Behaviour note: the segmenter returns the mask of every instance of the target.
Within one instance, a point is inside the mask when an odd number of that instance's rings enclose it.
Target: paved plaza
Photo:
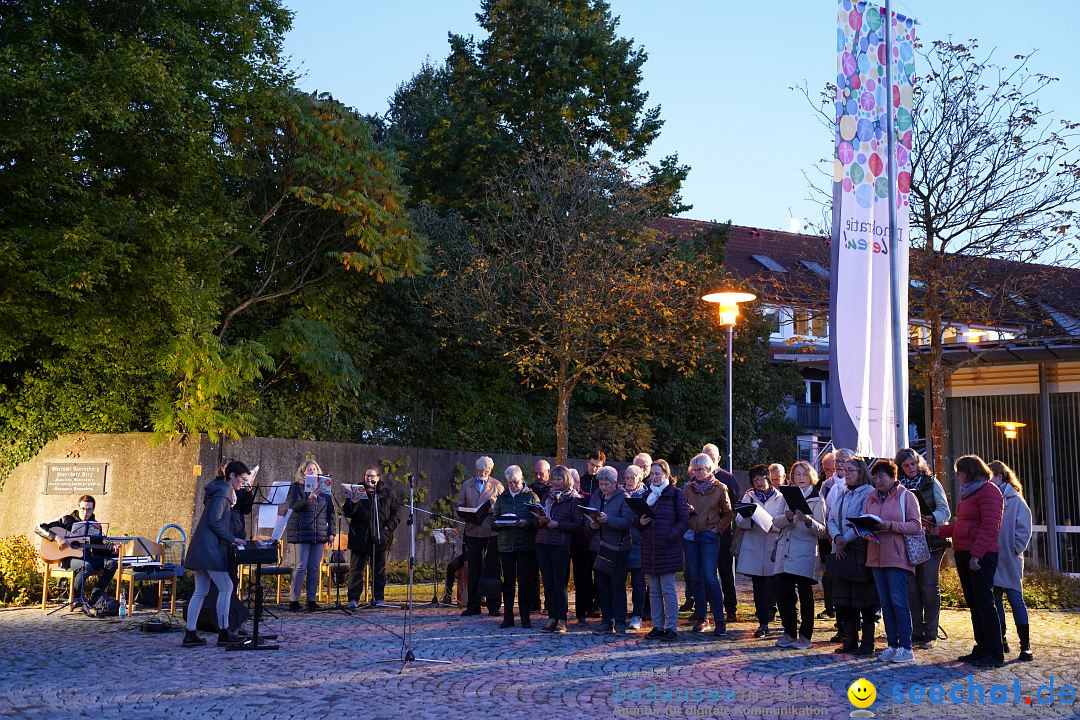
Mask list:
[[[753,639],[754,622],[737,622],[727,641],[682,631],[680,640],[668,643],[642,639],[643,633],[603,637],[573,623],[567,635],[552,636],[533,629],[499,630],[497,617],[460,617],[456,609],[416,609],[413,642],[416,656],[450,661],[446,664],[411,663],[401,672],[402,610],[365,610],[352,617],[339,612],[281,613],[264,626],[279,635],[277,652],[227,652],[216,647],[181,649],[181,633],[149,634],[136,629],[140,618],[95,620],[63,613],[47,617],[38,608],[0,611],[0,718],[360,718],[378,720],[465,718],[632,717],[847,718],[854,709],[846,697],[849,684],[863,676],[877,687],[878,699],[870,709],[877,718],[1078,718],[1080,707],[1062,701],[1062,687],[1080,685],[1077,613],[1033,611],[1032,630],[1036,662],[1011,662],[999,670],[973,670],[954,661],[971,647],[971,631],[965,611],[943,610],[943,624],[950,636],[933,650],[917,651],[918,664],[900,665],[834,655],[831,643],[817,642],[812,650],[779,650],[768,640]],[[926,688],[939,683],[962,702],[894,702],[894,685],[907,694],[916,684]],[[1041,703],[1033,696],[1053,679],[1054,703]],[[1005,686],[1008,704],[991,704],[995,684]],[[986,704],[967,704],[968,692],[976,695],[981,685]],[[832,634],[819,624],[818,641]],[[1018,680],[1022,701],[1014,702]]]

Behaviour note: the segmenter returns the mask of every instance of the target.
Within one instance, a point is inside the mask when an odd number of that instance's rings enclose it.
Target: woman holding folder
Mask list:
[[[596,560],[593,568],[601,613],[601,623],[595,631],[599,634],[626,634],[626,577],[630,551],[632,542],[629,528],[637,522],[637,517],[627,504],[625,491],[618,487],[618,472],[614,467],[606,466],[599,469],[596,476],[599,489],[591,495],[583,522],[589,533],[589,548]]]
[[[856,456],[845,461],[844,486],[834,507],[829,509],[828,533],[832,540],[832,553],[827,559],[828,573],[833,583],[832,596],[844,643],[833,652],[864,656],[873,654],[875,633],[875,616],[879,607],[879,599],[871,571],[867,566],[867,540],[855,531],[848,519],[862,515],[867,498],[874,488],[870,483],[869,471],[864,460]],[[859,643],[860,615],[862,637]]]
[[[549,618],[548,624],[543,628],[543,632],[565,633],[568,608],[568,578],[571,538],[581,525],[582,514],[577,505],[583,500],[573,487],[573,480],[568,467],[558,465],[551,471],[549,491],[543,503],[543,513],[537,520],[538,529],[535,541],[535,550],[544,586],[545,602]]]
[[[781,534],[775,552],[776,562],[775,591],[784,634],[777,642],[777,646],[810,649],[815,616],[812,586],[817,583],[819,561],[818,552],[818,541],[827,536],[825,504],[817,490],[817,473],[807,461],[799,461],[792,466],[791,475],[792,485],[782,486],[781,492],[785,500],[785,511],[773,519],[773,525],[779,527]],[[796,601],[799,606],[800,619],[796,614]]]
[[[493,527],[498,532],[498,546],[502,570],[502,593],[504,618],[500,628],[514,627],[515,584],[519,591],[517,595],[521,627],[531,628],[529,599],[535,592],[533,584],[537,570],[534,540],[536,529],[536,521],[528,506],[538,504],[539,500],[532,490],[525,485],[521,468],[516,465],[511,465],[505,469],[506,491],[500,494],[495,503]]]
[[[738,551],[737,572],[750,577],[752,581],[755,611],[759,626],[753,637],[762,638],[769,632],[768,624],[776,617],[776,604],[772,585],[775,572],[775,549],[780,536],[780,528],[773,525],[772,518],[784,513],[785,503],[779,492],[770,485],[767,465],[759,464],[750,468],[751,489],[742,497],[742,502],[747,508],[741,512],[736,508],[735,523],[742,533]]]

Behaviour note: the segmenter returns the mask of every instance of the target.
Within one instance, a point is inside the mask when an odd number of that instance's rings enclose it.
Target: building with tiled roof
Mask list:
[[[1029,554],[1036,563],[1049,560],[1053,544],[1061,570],[1080,573],[1080,270],[1055,266],[956,256],[957,276],[969,285],[959,293],[970,317],[949,319],[943,334],[943,360],[952,372],[946,383],[946,413],[950,432],[946,455],[950,461],[967,452],[1006,462],[1019,473],[1035,517],[1035,534]],[[758,292],[761,311],[773,320],[771,351],[775,361],[796,363],[805,381],[805,395],[794,398],[788,414],[802,425],[801,446],[809,455],[831,437],[828,386],[830,340],[828,336],[829,237],[728,224],[724,260],[730,281]],[[919,251],[912,249],[910,261],[909,316],[912,377],[916,377],[915,365],[929,352],[929,330],[919,317],[925,302],[931,301],[920,278]],[[688,237],[716,226],[712,222],[668,217],[653,225],[658,232]],[[924,438],[928,420],[915,416],[913,434]],[[1014,437],[1005,437],[1002,421],[1020,425]],[[1048,502],[1056,508],[1053,517],[1047,511]],[[921,404],[921,391],[914,394]]]

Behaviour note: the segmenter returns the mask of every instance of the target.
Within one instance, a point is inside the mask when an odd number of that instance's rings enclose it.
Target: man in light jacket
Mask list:
[[[481,577],[489,582],[491,592],[487,592],[489,614],[493,616],[499,615],[501,596],[497,535],[492,526],[492,516],[490,512],[480,525],[466,522],[464,537],[468,582],[467,608],[460,614],[467,616],[480,614],[481,598]],[[476,475],[464,481],[458,495],[458,507],[477,508],[486,503],[493,509],[495,501],[504,489],[502,484],[490,476],[495,462],[485,455],[475,462]]]

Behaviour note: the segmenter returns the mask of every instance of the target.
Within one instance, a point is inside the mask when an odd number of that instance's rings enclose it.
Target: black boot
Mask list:
[[[514,614],[510,611],[506,611],[504,614],[504,618],[499,627],[503,629],[510,628],[515,626]]]
[[[243,643],[243,640],[234,632],[227,630],[219,631],[217,643],[218,647],[224,647],[238,645]]]
[[[876,623],[869,622],[864,619],[862,623],[861,642],[857,648],[852,653],[859,656],[871,656],[874,651],[875,635]]]
[[[959,656],[956,660],[966,663],[973,663],[978,661],[985,656],[981,647],[976,644],[970,653],[965,655]]]
[[[531,624],[530,615],[528,611],[520,611],[520,624],[522,628],[532,628]]]
[[[851,654],[855,653],[858,647],[858,634],[856,630],[856,622],[840,622],[840,630],[843,637],[843,645],[833,651],[837,654]]]
[[[1029,624],[1017,624],[1017,630],[1020,642],[1020,651],[1018,659],[1022,661],[1033,661],[1033,655],[1031,651],[1029,629]]]
[[[189,647],[202,646],[206,644],[206,641],[197,635],[195,631],[190,630],[186,630],[182,642],[182,647]]]

